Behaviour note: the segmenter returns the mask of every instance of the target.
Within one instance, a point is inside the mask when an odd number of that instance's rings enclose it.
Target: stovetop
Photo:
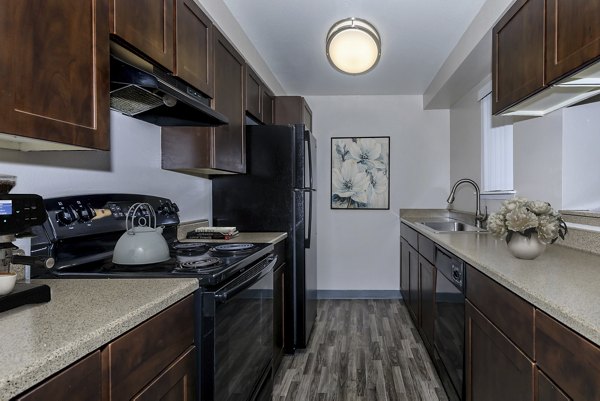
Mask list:
[[[225,244],[189,243],[175,242],[170,245],[171,253],[171,258],[164,262],[141,265],[121,265],[113,264],[111,258],[84,264],[63,267],[54,271],[54,275],[64,278],[107,277],[120,278],[198,277],[200,285],[214,285],[226,281],[233,276],[242,273],[256,261],[262,258],[274,249],[272,244],[229,243]]]

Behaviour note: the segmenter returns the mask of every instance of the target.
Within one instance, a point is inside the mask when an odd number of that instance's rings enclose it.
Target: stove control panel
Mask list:
[[[47,199],[43,202],[48,215],[48,222],[57,238],[61,239],[88,235],[125,231],[125,223],[129,210],[133,204],[142,202],[150,204],[156,213],[156,226],[179,225],[178,210],[177,205],[167,198],[132,194],[96,194]],[[134,220],[136,224],[141,217],[147,222],[150,214],[145,208],[137,211]]]

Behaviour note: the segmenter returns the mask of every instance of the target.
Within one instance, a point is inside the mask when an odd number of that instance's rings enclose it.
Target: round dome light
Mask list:
[[[365,73],[373,69],[379,60],[381,53],[381,40],[378,32],[371,24],[364,20],[353,18],[347,18],[334,24],[327,34],[326,45],[326,52],[328,59],[334,68],[344,73],[356,75]]]

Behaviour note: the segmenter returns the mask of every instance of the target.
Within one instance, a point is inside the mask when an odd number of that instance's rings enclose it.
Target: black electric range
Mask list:
[[[93,194],[44,200],[49,219],[43,225],[34,228],[31,250],[31,255],[55,258],[55,266],[49,270],[32,266],[32,277],[71,278],[178,278],[189,277],[198,279],[201,288],[195,293],[195,340],[197,351],[197,398],[206,401],[252,401],[271,398],[272,388],[273,317],[273,268],[277,262],[272,244],[253,244],[229,242],[220,244],[177,241],[178,207],[168,199],[144,195],[126,194]],[[164,262],[144,265],[117,265],[112,262],[113,249],[120,236],[125,232],[127,214],[133,215],[132,205],[139,202],[148,203],[156,212],[156,225],[163,227],[163,235],[169,244],[170,259]],[[137,218],[150,218],[142,213]]]

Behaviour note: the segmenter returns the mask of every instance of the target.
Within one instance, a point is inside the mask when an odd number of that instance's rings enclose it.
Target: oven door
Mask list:
[[[225,286],[211,293],[206,293],[203,309],[202,382],[202,400],[225,401],[243,401],[256,399],[263,383],[272,383],[266,375],[271,375],[273,348],[273,268],[276,264],[277,256],[269,255]]]

